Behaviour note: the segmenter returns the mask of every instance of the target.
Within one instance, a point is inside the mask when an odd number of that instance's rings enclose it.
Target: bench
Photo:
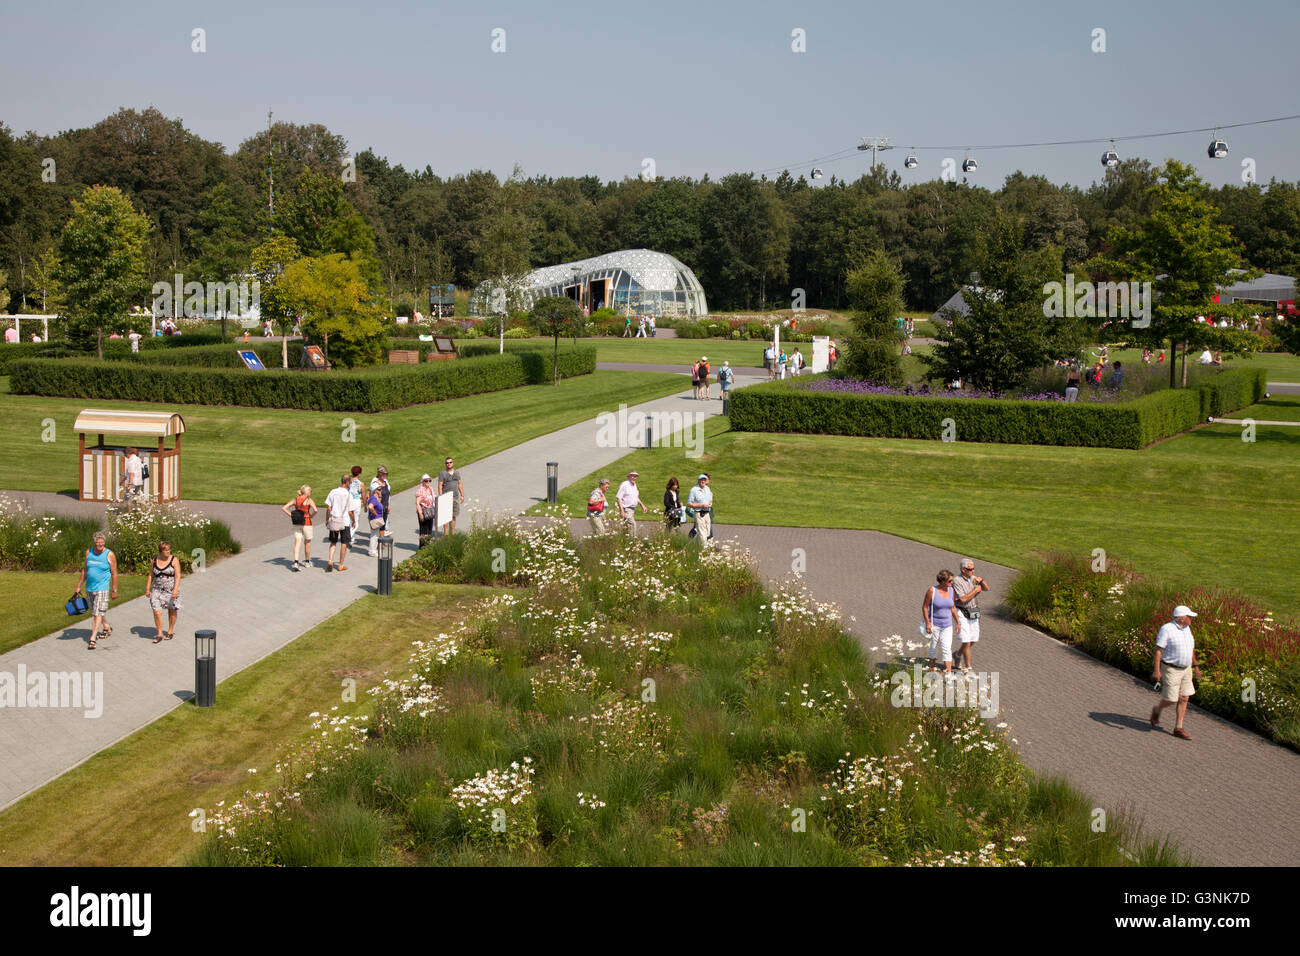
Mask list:
[[[388,364],[419,364],[419,352],[416,350],[390,350],[388,356]]]

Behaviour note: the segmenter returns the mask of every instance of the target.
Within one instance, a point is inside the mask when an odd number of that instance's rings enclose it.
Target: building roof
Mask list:
[[[646,249],[634,249],[613,252],[594,257],[537,269],[526,277],[524,285],[535,288],[572,283],[576,266],[580,277],[608,270],[623,269],[645,291],[673,291],[679,287],[678,277],[682,276],[682,286],[693,291],[701,289],[698,281],[689,267],[669,254]]]
[[[1232,298],[1244,298],[1270,300],[1277,302],[1294,300],[1296,296],[1296,278],[1279,274],[1265,273],[1261,276],[1252,280],[1240,282],[1221,288],[1221,293]],[[1243,270],[1232,270],[1238,272]]]
[[[85,409],[78,416],[74,424],[74,431],[82,433],[142,435],[152,437],[168,437],[185,433],[185,424],[181,415],[175,413],[92,409]]]

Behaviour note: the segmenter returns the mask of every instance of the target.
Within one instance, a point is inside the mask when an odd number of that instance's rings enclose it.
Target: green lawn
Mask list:
[[[716,498],[716,520],[722,523],[876,529],[1021,569],[1035,550],[1060,549],[1088,553],[1097,548],[1132,562],[1144,573],[1186,583],[1210,582],[1241,589],[1281,615],[1300,614],[1290,555],[1295,528],[1300,527],[1300,502],[1294,492],[1300,480],[1300,428],[1259,426],[1255,443],[1243,443],[1240,425],[1211,425],[1142,451],[729,432],[724,418],[707,423],[702,458],[686,460],[680,447],[634,452],[601,472],[615,476],[637,468],[647,503],[654,504],[670,474],[689,487],[692,475],[708,470]],[[597,475],[585,476],[561,492],[560,501],[578,515]]]
[[[1300,395],[1273,395],[1259,403],[1225,416],[1235,419],[1247,419],[1296,422],[1300,422]]]
[[[0,632],[0,653],[4,653],[28,642],[66,627],[91,628],[90,615],[71,619],[62,608],[71,595],[77,583],[77,575],[42,572],[0,571],[0,617],[5,623]],[[146,576],[119,575],[119,602],[132,599],[144,593]],[[108,621],[113,622],[111,606]]]
[[[0,813],[0,866],[150,866],[176,864],[202,837],[191,830],[190,810],[235,798],[256,779],[248,768],[270,777],[280,748],[307,735],[307,714],[339,705],[341,713],[358,710],[367,700],[366,692],[385,672],[403,665],[410,653],[413,636],[450,628],[463,614],[460,602],[484,596],[486,588],[404,583],[389,597],[367,596],[277,652],[220,683],[217,708],[199,709],[185,703]],[[342,679],[355,678],[357,705],[341,701]],[[88,794],[93,794],[94,813],[69,813],[69,807],[84,806]]]
[[[374,414],[94,401],[3,394],[0,398],[0,456],[10,464],[2,483],[15,489],[55,492],[77,488],[77,437],[72,424],[86,406],[176,410],[182,414],[188,427],[182,441],[182,493],[185,498],[282,504],[305,482],[325,492],[345,467],[360,463],[369,475],[380,462],[387,465],[394,488],[417,485],[422,471],[437,471],[448,454],[464,465],[532,438],[594,417],[600,410],[645,401],[683,389],[681,376],[648,372],[599,372],[551,385],[532,386]],[[57,441],[42,442],[42,419],[55,418]],[[347,422],[355,422],[354,442],[345,442]]]
[[[688,371],[693,362],[707,355],[711,366],[717,368],[725,360],[738,367],[761,367],[765,343],[757,340],[697,339],[653,338],[614,338],[599,337],[584,340],[584,344],[596,346],[598,362],[681,365],[683,372]],[[796,343],[810,359],[812,343]]]

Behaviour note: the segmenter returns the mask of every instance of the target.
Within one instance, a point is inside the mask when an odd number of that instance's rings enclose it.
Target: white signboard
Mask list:
[[[449,491],[438,496],[436,500],[436,517],[437,527],[440,529],[450,524],[453,517],[453,496],[454,492]]]
[[[830,338],[827,336],[815,337],[813,339],[813,355],[811,369],[812,373],[824,372],[828,370],[829,364],[829,346]]]

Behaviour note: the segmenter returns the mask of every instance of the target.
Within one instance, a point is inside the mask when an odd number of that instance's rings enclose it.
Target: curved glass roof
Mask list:
[[[634,249],[613,252],[594,257],[536,269],[522,278],[518,291],[528,307],[534,299],[546,296],[568,296],[593,309],[605,306],[624,314],[691,316],[708,314],[703,288],[690,268],[669,254],[646,249]],[[471,296],[470,314],[487,314],[495,283],[490,280],[479,285]]]
[[[582,260],[536,269],[526,277],[525,284],[531,288],[542,288],[557,285],[572,285],[574,281],[573,268],[578,267],[580,280],[612,270],[624,270],[645,291],[674,291],[684,286],[687,291],[704,292],[691,269],[671,255],[646,249],[618,251]]]

